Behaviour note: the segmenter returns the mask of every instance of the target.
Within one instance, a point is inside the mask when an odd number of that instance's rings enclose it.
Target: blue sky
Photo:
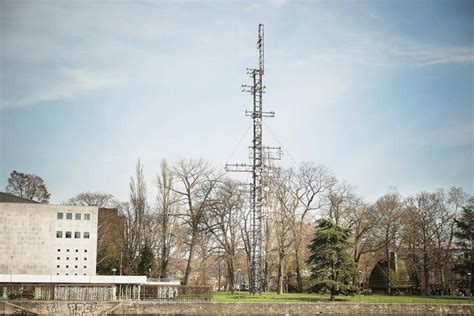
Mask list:
[[[441,187],[462,186],[470,194],[474,194],[474,45],[474,1],[468,1],[157,1],[0,1],[0,188],[5,188],[9,173],[14,170],[37,174],[44,178],[52,195],[52,202],[57,203],[83,191],[106,191],[121,199],[128,199],[128,181],[138,157],[144,162],[150,199],[155,195],[154,178],[163,157],[172,162],[180,158],[205,158],[221,169],[251,122],[242,113],[251,107],[250,95],[240,93],[240,83],[250,83],[244,69],[257,66],[256,36],[258,23],[265,23],[265,80],[264,110],[275,110],[277,116],[265,122],[278,139],[264,128],[267,145],[276,145],[280,142],[297,162],[309,161],[327,166],[339,178],[355,186],[358,194],[371,202],[394,186],[404,195]],[[249,133],[228,162],[244,162],[250,140]],[[286,154],[281,162],[282,166],[294,166],[293,160]]]

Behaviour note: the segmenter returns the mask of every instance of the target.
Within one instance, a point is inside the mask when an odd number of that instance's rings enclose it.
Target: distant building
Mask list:
[[[152,279],[148,281],[146,276],[96,275],[97,249],[98,230],[102,237],[102,248],[111,248],[114,240],[120,237],[120,226],[124,223],[117,210],[87,206],[53,205],[40,203],[5,193],[0,192],[0,299],[61,300],[104,301],[130,299],[173,299],[178,295],[179,279]],[[111,272],[119,262],[111,262],[107,272]],[[97,229],[99,220],[101,228]]]
[[[97,263],[98,261],[96,272],[101,275],[112,275],[114,270],[118,275],[122,274],[123,267],[122,260],[122,250],[118,241],[122,238],[123,229],[125,224],[125,218],[119,213],[117,208],[98,208],[98,232],[97,255]]]
[[[87,206],[54,205],[37,203],[24,199],[0,193],[0,274],[64,275],[83,275],[92,276],[96,274],[97,231],[98,215],[98,208]]]

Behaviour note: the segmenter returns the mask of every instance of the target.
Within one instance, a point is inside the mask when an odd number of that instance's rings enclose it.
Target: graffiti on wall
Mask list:
[[[96,313],[97,307],[97,303],[68,303],[68,306],[70,314],[75,315],[93,315],[95,311]]]
[[[56,302],[51,302],[53,303],[48,303],[43,306],[48,312],[49,313],[60,313],[62,312],[60,304]]]
[[[76,303],[66,303],[68,311],[69,309],[69,314],[74,315],[81,315],[85,316],[88,315],[92,315],[98,311],[98,303],[86,303],[78,302]],[[48,314],[65,314],[68,312],[63,310],[64,303],[55,302],[51,302],[42,305],[41,308],[47,311]]]

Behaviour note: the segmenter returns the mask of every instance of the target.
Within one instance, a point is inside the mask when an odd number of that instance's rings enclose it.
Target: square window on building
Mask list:
[[[67,272],[65,275],[69,275]]]
[[[78,252],[78,249],[76,249],[76,252]]]
[[[85,257],[84,260],[87,260],[87,257]]]
[[[63,232],[61,231],[57,231],[56,236],[58,238],[62,238],[63,234]]]
[[[75,237],[73,238],[80,238],[80,234],[81,236],[80,232],[76,232],[74,233]]]
[[[71,220],[72,220],[72,213],[66,213],[66,219]]]
[[[78,260],[78,257],[76,257],[75,260]]]
[[[84,220],[90,220],[90,214],[89,213],[85,213],[84,216]]]
[[[69,257],[66,257],[66,260],[69,260]]]
[[[87,266],[84,266],[84,268],[87,268]]]
[[[72,236],[72,232],[70,231],[66,231],[66,238],[71,238]]]
[[[57,257],[57,260],[60,260],[60,257]]]
[[[81,213],[75,213],[75,219],[77,220],[81,220]]]
[[[66,264],[66,268],[69,268],[68,264],[67,266]]]
[[[68,252],[69,252],[69,249],[65,250]]]
[[[75,267],[76,268],[78,268],[77,264]]]
[[[58,252],[60,252],[60,249],[57,249]]]
[[[60,268],[60,265],[57,265],[57,268]]]
[[[59,273],[56,274],[59,275]]]
[[[85,272],[83,275],[87,275]]]
[[[90,238],[90,233],[88,232],[84,232],[83,234],[83,238],[88,239]]]
[[[87,252],[87,249],[85,249],[84,252]]]
[[[62,220],[63,218],[63,213],[62,212],[58,212],[57,215],[57,219],[58,219]]]

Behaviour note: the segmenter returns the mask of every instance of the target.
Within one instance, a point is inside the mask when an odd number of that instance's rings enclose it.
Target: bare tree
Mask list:
[[[176,194],[173,190],[173,176],[166,160],[164,158],[161,163],[161,171],[157,178],[157,186],[158,192],[157,201],[156,228],[155,232],[158,236],[157,241],[158,273],[159,277],[168,277],[168,266],[170,261],[178,239],[177,228],[177,208],[178,206]]]
[[[209,271],[211,267],[215,262],[216,258],[216,246],[215,241],[209,231],[203,229],[198,236],[195,251],[195,258],[198,263],[194,266],[197,273],[197,284],[202,285],[209,285],[210,276]]]
[[[340,183],[333,181],[332,185],[328,186],[327,192],[328,206],[328,214],[329,218],[332,218],[334,222],[337,226],[346,227],[350,224],[348,216],[348,213],[359,203],[359,199],[354,195],[352,186],[348,185],[346,182]]]
[[[172,190],[178,194],[180,205],[180,211],[179,215],[183,223],[189,230],[188,256],[184,280],[185,285],[189,284],[189,280],[191,272],[195,249],[198,241],[198,234],[203,228],[203,222],[206,210],[212,202],[212,193],[218,181],[219,177],[214,174],[214,172],[208,163],[201,159],[199,160],[179,160],[173,169],[175,182]]]
[[[373,237],[374,229],[379,223],[380,217],[376,215],[375,208],[368,205],[353,193],[353,187],[344,182],[342,183],[334,182],[332,186],[328,189],[328,207],[327,211],[328,215],[338,226],[351,229],[352,249],[354,262],[359,266],[359,262],[363,254],[374,252],[380,249],[380,241],[376,242]],[[353,282],[355,285],[357,275],[354,275]]]
[[[360,200],[346,213],[346,220],[348,223],[347,227],[351,228],[352,234],[351,233],[352,241],[352,248],[353,258],[358,270],[364,272],[362,268],[361,259],[363,255],[376,253],[380,249],[381,245],[380,241],[374,239],[374,231],[379,223],[380,217],[377,213],[375,207],[367,204]],[[354,285],[362,280],[356,280],[362,276],[358,274],[355,274],[353,280]]]
[[[124,222],[122,236],[121,254],[123,265],[123,272],[126,274],[131,274],[136,272],[137,266],[139,259],[139,253],[147,235],[145,228],[146,193],[146,187],[143,170],[143,166],[139,159],[136,166],[135,176],[130,178],[130,201],[127,203],[122,203],[118,205],[118,207]]]
[[[400,194],[394,191],[388,193],[377,200],[374,206],[375,210],[379,217],[377,220],[378,225],[373,229],[373,235],[378,245],[377,249],[384,249],[383,253],[388,265],[387,273],[388,281],[388,292],[391,293],[391,278],[390,271],[391,267],[390,256],[390,252],[397,252],[400,242],[402,230],[402,223],[403,213],[402,202]]]
[[[67,200],[64,204],[75,205],[92,206],[96,206],[101,208],[110,207],[114,207],[117,203],[114,198],[113,195],[101,192],[83,192]]]
[[[408,197],[406,204],[406,228],[405,233],[406,245],[410,257],[419,271],[422,271],[423,287],[425,293],[429,290],[431,282],[430,275],[433,270],[435,274],[439,278],[436,283],[440,283],[442,287],[446,287],[447,283],[446,276],[451,274],[450,271],[454,263],[453,252],[454,223],[457,213],[468,197],[460,188],[452,188],[447,194],[441,189],[434,192],[422,192],[414,197]]]
[[[147,194],[146,189],[146,185],[144,177],[143,165],[139,159],[136,165],[135,177],[131,176],[130,179],[130,203],[134,210],[134,214],[138,232],[141,231],[140,236],[143,237],[145,216]]]
[[[140,244],[139,241],[140,235],[138,230],[138,226],[136,222],[136,217],[134,211],[129,202],[119,203],[118,208],[123,221],[123,226],[121,242],[121,259],[120,269],[123,274],[127,275],[134,274],[136,267],[139,251]]]
[[[438,227],[436,222],[441,206],[439,196],[435,193],[422,192],[414,197],[407,198],[406,205],[406,213],[405,218],[406,222],[405,229],[405,237],[410,257],[416,267],[422,271],[423,287],[424,292],[428,293],[430,285],[430,273],[436,262],[436,236]]]
[[[235,262],[238,249],[240,242],[240,224],[243,219],[244,198],[243,193],[238,182],[226,178],[218,187],[215,196],[215,203],[211,204],[207,213],[205,222],[208,230],[214,238],[226,264],[227,270],[227,285],[232,293],[235,289],[234,278],[235,280]]]
[[[448,199],[443,189],[440,189],[435,192],[437,199],[436,207],[437,205],[436,218],[434,225],[435,234],[434,238],[435,244],[435,248],[434,252],[435,256],[435,264],[434,266],[436,273],[439,277],[439,282],[442,288],[446,288],[446,277],[449,272],[446,270],[449,270],[448,266],[453,264],[452,252],[454,232],[454,226],[456,215],[455,209],[449,207]]]
[[[447,237],[445,242],[443,255],[438,258],[442,261],[439,265],[440,273],[442,278],[441,282],[443,286],[447,283],[454,288],[456,280],[453,274],[453,270],[449,268],[456,264],[455,259],[455,241],[456,221],[459,217],[463,206],[467,205],[470,196],[460,187],[452,187],[445,193],[445,209],[447,214],[444,216],[443,223],[444,230],[446,231]]]
[[[243,207],[242,221],[239,222],[239,226],[240,234],[246,258],[247,274],[250,278],[251,273],[250,269],[251,265],[251,236],[249,228],[250,228],[251,215],[251,211],[249,207]]]
[[[287,207],[295,203],[293,196],[283,189],[279,191],[278,199],[279,203],[271,215],[271,220],[273,224],[273,241],[272,243],[274,246],[272,250],[276,252],[277,256],[277,294],[280,294],[284,292],[285,263],[287,262],[287,257],[290,255],[291,247],[294,241],[294,236],[293,232],[294,226],[289,223],[294,223],[294,214],[291,207]],[[289,198],[289,202],[285,200]]]
[[[14,195],[28,199],[37,201],[43,203],[48,203],[51,195],[48,191],[46,185],[41,177],[31,174],[24,173],[13,170],[10,175],[6,188],[6,192]]]
[[[306,244],[303,239],[304,225],[309,215],[314,215],[313,212],[322,208],[327,202],[326,194],[330,188],[334,185],[335,179],[324,166],[315,166],[309,163],[301,165],[297,172],[292,169],[282,171],[280,178],[277,182],[279,189],[280,203],[285,210],[293,214],[292,219],[289,224],[292,230],[294,242],[297,285],[298,292],[303,292],[303,287],[302,264],[305,262],[303,254]]]

